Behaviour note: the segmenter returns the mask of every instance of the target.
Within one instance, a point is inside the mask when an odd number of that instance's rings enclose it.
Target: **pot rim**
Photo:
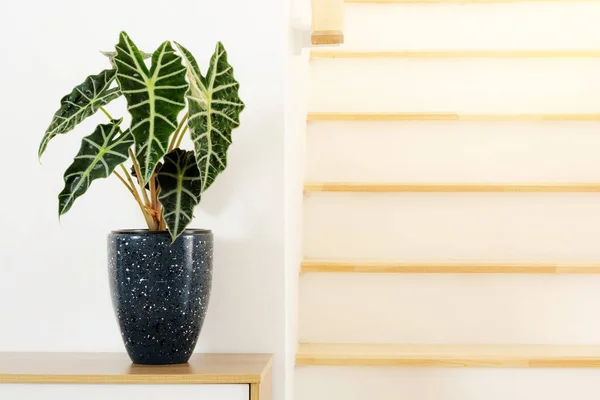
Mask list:
[[[121,230],[113,230],[110,232],[111,234],[130,235],[170,235],[168,231],[151,231],[147,229],[123,229]],[[181,235],[201,235],[212,234],[212,230],[202,229],[197,229],[191,228],[193,229],[187,229],[183,231]]]

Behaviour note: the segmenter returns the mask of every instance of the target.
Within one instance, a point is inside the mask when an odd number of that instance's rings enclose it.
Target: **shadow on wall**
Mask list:
[[[209,215],[215,217],[223,214],[226,207],[234,202],[241,202],[248,212],[239,215],[239,219],[251,217],[255,221],[236,221],[236,225],[241,226],[250,234],[254,235],[257,229],[272,217],[273,212],[279,210],[283,219],[283,205],[277,201],[283,201],[283,187],[278,186],[284,180],[282,140],[284,125],[278,118],[281,110],[275,107],[271,110],[265,110],[260,113],[255,110],[255,105],[249,102],[241,116],[241,125],[233,133],[233,143],[228,152],[227,167],[203,196],[198,208]],[[240,97],[244,98],[247,92],[252,91],[253,83],[241,86]],[[280,171],[273,171],[273,165],[280,165]],[[275,220],[283,225],[283,220]],[[243,195],[248,192],[248,196]],[[271,205],[275,205],[275,210]]]
[[[273,291],[284,291],[282,280],[278,278],[269,279],[273,276],[272,264],[282,259],[282,244],[276,241],[266,244],[261,236],[257,235],[241,240],[232,241],[220,239],[215,235],[215,246],[212,294],[206,320],[196,351],[221,352],[279,352],[276,346],[278,334],[272,327],[272,321],[284,306],[284,302],[273,303]],[[244,254],[244,261],[240,262],[239,254]],[[210,338],[218,339],[218,344],[210,340]],[[281,270],[283,275],[283,264]]]
[[[284,316],[284,301],[273,302],[273,299],[284,299],[283,197],[283,153],[281,149],[283,121],[277,118],[279,110],[275,106],[260,113],[255,112],[255,104],[249,103],[241,118],[241,125],[233,134],[233,143],[228,154],[228,167],[203,197],[197,210],[209,217],[205,222],[200,214],[193,225],[213,229],[215,243],[213,287],[210,304],[197,351],[224,352],[280,352],[276,346],[285,327],[282,319],[277,325],[273,322]],[[253,84],[249,84],[241,90],[251,91]],[[279,170],[273,167],[277,165],[281,166]]]

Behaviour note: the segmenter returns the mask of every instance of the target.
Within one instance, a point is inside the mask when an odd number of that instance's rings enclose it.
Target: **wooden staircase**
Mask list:
[[[312,366],[376,366],[465,367],[551,368],[596,368],[600,367],[600,346],[528,345],[455,345],[433,344],[426,345],[378,344],[302,344],[297,355],[297,365]]]
[[[304,210],[304,260],[301,267],[299,311],[299,346],[296,359],[296,400],[388,400],[400,398],[434,400],[586,399],[600,398],[600,320],[600,17],[600,1],[503,0],[345,0],[342,23],[336,20],[344,43],[341,47],[311,49],[311,60]],[[476,367],[467,371],[439,367]]]

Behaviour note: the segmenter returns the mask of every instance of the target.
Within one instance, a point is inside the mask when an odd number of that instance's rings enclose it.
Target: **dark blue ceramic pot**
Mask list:
[[[145,230],[113,231],[108,238],[108,253],[109,275],[112,300],[124,343],[131,360],[138,364],[170,364],[187,363],[196,345],[204,320],[209,301],[212,279],[213,238],[211,231],[199,230],[186,230],[172,245],[170,235],[166,232],[152,232]]]

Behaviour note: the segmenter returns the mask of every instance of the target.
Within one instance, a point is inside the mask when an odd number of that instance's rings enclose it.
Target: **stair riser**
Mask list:
[[[389,112],[435,112],[484,113],[576,113],[597,112],[600,101],[600,58],[587,59],[377,59],[332,59],[312,60],[309,110],[318,111]]]
[[[410,262],[441,261],[507,262],[592,262],[600,260],[600,194],[556,193],[543,194],[529,193],[470,193],[466,194],[410,193],[389,194],[385,193],[364,194],[354,193],[311,193],[304,196],[304,256],[309,258],[376,259]]]
[[[592,344],[600,342],[600,298],[599,293],[600,275],[564,275],[560,276],[538,275],[515,275],[389,274],[385,275],[363,274],[305,274],[300,281],[299,325],[301,343],[497,343]]]
[[[600,34],[600,27],[597,22],[600,18],[600,3],[591,1],[566,1],[562,2],[524,2],[489,4],[395,4],[385,5],[363,4],[345,4],[345,47],[370,50],[377,49],[454,49],[458,48],[487,49],[536,49],[576,48],[581,49],[598,48],[598,38]]]
[[[527,399],[562,400],[570,398],[581,400],[590,400],[600,398],[600,370],[569,370],[539,369],[535,370],[519,369],[466,369],[351,367],[342,368],[330,367],[298,367],[296,371],[295,391],[297,400],[329,400],[333,399],[356,400],[396,400],[400,398],[424,400],[500,400]]]
[[[387,182],[600,182],[600,159],[597,154],[600,147],[600,122],[508,122],[504,123],[484,122],[321,122],[308,124],[306,166],[306,181]]]

